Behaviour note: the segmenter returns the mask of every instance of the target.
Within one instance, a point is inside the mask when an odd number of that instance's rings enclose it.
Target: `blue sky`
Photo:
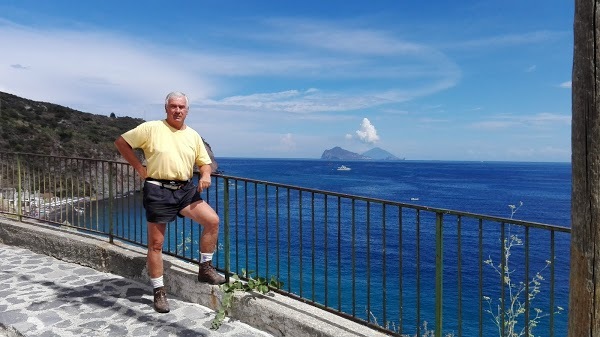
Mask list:
[[[0,0],[0,90],[30,99],[50,102],[97,114],[139,117],[148,120],[164,118],[163,100],[168,91],[184,91],[192,101],[187,123],[208,140],[218,157],[319,158],[324,150],[337,146],[360,153],[377,146],[407,160],[437,160],[570,161],[571,105],[571,81],[574,1],[503,0],[462,1],[191,1],[128,1]]]

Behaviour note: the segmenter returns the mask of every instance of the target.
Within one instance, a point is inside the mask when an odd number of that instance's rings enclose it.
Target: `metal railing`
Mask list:
[[[566,336],[568,291],[569,246],[570,228],[401,203],[218,174],[213,174],[214,184],[202,197],[219,213],[222,225],[215,260],[217,267],[228,275],[251,271],[254,277],[275,278],[284,284],[278,292],[396,336],[420,336],[428,330],[438,336],[518,336],[533,333],[549,336]],[[111,242],[116,239],[143,246],[147,244],[145,218],[140,192],[142,184],[128,164],[111,161],[0,152],[0,213],[21,219],[35,219],[101,235]],[[164,252],[191,262],[198,262],[201,227],[189,220],[179,219],[169,225],[166,233]]]

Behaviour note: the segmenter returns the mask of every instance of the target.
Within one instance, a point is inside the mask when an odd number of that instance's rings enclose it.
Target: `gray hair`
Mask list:
[[[188,98],[184,93],[175,91],[174,92],[170,92],[166,97],[165,102],[165,107],[167,107],[168,103],[171,98],[177,98],[184,97],[186,101],[186,108],[189,108],[189,103]]]

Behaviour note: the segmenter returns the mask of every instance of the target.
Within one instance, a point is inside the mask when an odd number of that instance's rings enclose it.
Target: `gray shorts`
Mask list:
[[[179,189],[173,189],[166,187],[153,184],[145,181],[143,191],[143,204],[146,211],[146,218],[148,222],[157,223],[167,223],[176,220],[177,216],[184,217],[178,212],[187,206],[202,199],[197,190],[197,186],[190,181],[181,185]]]

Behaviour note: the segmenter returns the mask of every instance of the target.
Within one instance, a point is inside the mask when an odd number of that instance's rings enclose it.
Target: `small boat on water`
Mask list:
[[[337,170],[340,171],[350,171],[351,169],[351,168],[344,166],[346,165],[342,165],[338,167]]]

